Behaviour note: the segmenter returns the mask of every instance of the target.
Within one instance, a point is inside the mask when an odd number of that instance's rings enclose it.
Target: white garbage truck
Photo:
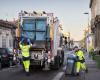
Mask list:
[[[23,36],[24,37],[30,39],[30,40],[33,45],[33,47],[31,47],[30,51],[31,57],[30,62],[30,66],[39,66],[41,68],[45,68],[46,64],[49,68],[50,69],[59,69],[62,64],[63,66],[64,56],[64,51],[62,45],[63,39],[62,30],[62,26],[61,26],[58,18],[53,16],[55,15],[52,13],[48,13],[44,12],[40,13],[33,11],[35,12],[30,13],[25,11],[21,11],[19,14],[19,26],[17,30],[19,32],[17,32],[19,36],[19,42]]]

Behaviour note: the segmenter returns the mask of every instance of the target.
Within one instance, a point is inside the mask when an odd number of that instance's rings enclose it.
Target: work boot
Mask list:
[[[86,69],[85,72],[88,73],[88,69]]]
[[[26,76],[30,76],[30,73],[28,72],[26,72]]]
[[[79,73],[76,73],[76,76],[79,76]]]

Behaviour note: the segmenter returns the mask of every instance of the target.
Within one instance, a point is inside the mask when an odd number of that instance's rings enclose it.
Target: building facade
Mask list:
[[[0,48],[12,48],[13,50],[13,44],[14,42],[13,41],[14,39],[16,26],[12,23],[7,21],[0,20]]]
[[[93,51],[94,47],[94,35],[95,34],[91,33],[91,27],[89,26],[90,27],[86,27],[84,31],[84,42],[83,47],[85,47],[88,53],[91,52],[92,49]]]
[[[100,51],[100,0],[90,0],[91,16],[91,28],[92,32],[94,35],[94,49],[98,51]]]

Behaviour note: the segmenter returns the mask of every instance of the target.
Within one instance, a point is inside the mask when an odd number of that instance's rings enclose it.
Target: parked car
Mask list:
[[[13,50],[12,50],[9,48],[0,48],[0,69],[4,66],[8,66],[8,67],[12,65],[14,61],[13,60],[14,55],[13,54]]]

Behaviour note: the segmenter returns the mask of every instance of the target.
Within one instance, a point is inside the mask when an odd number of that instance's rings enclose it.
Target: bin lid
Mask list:
[[[69,53],[67,58],[76,58],[76,55],[74,53],[70,53],[70,55]]]

